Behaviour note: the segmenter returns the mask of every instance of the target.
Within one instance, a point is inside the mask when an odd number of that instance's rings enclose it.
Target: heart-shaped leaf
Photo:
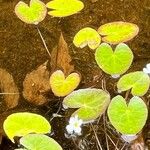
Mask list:
[[[44,20],[45,16],[46,18],[47,10],[46,6],[42,1],[38,0],[31,0],[30,3],[29,7],[26,3],[25,3],[21,1],[15,6],[15,12],[19,19],[20,19],[24,22],[30,24],[37,24],[43,20]]]
[[[95,57],[96,61],[99,66],[104,72],[113,76],[116,75],[120,76],[118,75],[125,73],[129,68],[133,60],[133,54],[131,50],[126,44],[122,43],[118,44],[115,50],[116,51],[113,51],[110,45],[106,43],[102,43],[96,50]]]
[[[87,44],[91,49],[95,49],[100,45],[101,39],[101,38],[97,31],[89,27],[88,27],[81,29],[75,36],[73,42],[77,48],[78,47],[82,48],[85,47]]]
[[[87,88],[89,89],[81,89],[73,92],[64,98],[63,104],[65,108],[69,107],[70,108],[78,108],[78,110],[73,113],[73,116],[78,115],[78,117],[84,121],[84,123],[92,121],[98,117],[102,114],[103,114],[107,107],[110,101],[110,95],[104,91],[100,89],[94,89]]]
[[[74,89],[76,89],[80,82],[80,75],[77,73],[71,73],[68,77],[67,75],[66,79],[64,73],[60,70],[55,71],[51,76],[50,79],[50,85],[53,92],[56,96],[61,96],[59,97],[63,96],[62,97],[67,95],[71,93]]]
[[[147,107],[141,98],[137,97],[133,97],[130,101],[128,105],[125,100],[122,96],[117,96],[113,98],[108,108],[108,116],[111,123],[117,130],[123,134],[137,134],[142,129],[145,124],[147,119],[148,113]]]
[[[138,26],[132,23],[117,21],[119,22],[114,22],[105,24],[99,27],[98,32],[100,35],[105,36],[102,39],[104,42],[112,44],[118,44],[122,42],[125,42],[130,40],[138,34],[139,30]]]
[[[131,91],[132,95],[139,96],[143,96],[148,90],[150,85],[150,81],[149,76],[145,73],[141,71],[135,71],[137,72],[133,72],[125,75],[120,78],[117,84],[117,87],[119,92],[126,91],[130,89],[131,89]]]
[[[56,17],[64,17],[72,15],[78,12],[84,8],[84,4],[79,0],[53,0],[49,2],[48,2],[46,6],[51,9],[53,9],[47,13],[50,15]]]
[[[48,133],[51,131],[51,127],[49,123],[45,118],[40,115],[26,112],[21,112],[23,113],[15,113],[8,116],[7,118],[4,122],[3,127],[6,134],[13,143],[14,141],[13,137],[17,136],[19,137],[24,136],[30,133],[39,133],[43,134]]]
[[[53,139],[45,135],[39,134],[29,134],[25,136],[20,139],[20,144],[24,146],[26,148],[30,150],[62,150],[61,146]]]

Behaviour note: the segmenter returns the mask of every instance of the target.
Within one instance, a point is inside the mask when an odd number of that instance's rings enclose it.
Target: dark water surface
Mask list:
[[[82,84],[90,85],[94,73],[98,68],[94,60],[93,52],[86,47],[82,50],[75,48],[72,43],[73,37],[80,29],[88,26],[97,29],[101,25],[109,22],[118,21],[125,21],[137,24],[140,29],[139,35],[128,43],[134,53],[135,58],[132,66],[129,71],[141,70],[147,63],[150,63],[150,0],[97,0],[96,2],[92,2],[92,0],[83,0],[85,7],[80,13],[64,18],[54,18],[47,15],[46,19],[38,25],[50,50],[51,50],[57,45],[61,31],[63,34],[65,39],[69,46],[73,62],[75,65],[75,69],[81,73],[83,77]],[[22,93],[23,87],[23,82],[26,75],[40,65],[50,59],[42,43],[35,26],[26,24],[19,20],[14,13],[14,8],[19,0],[0,0],[0,68],[3,68],[13,75],[15,82],[19,88],[19,92]],[[63,148],[65,150],[76,150],[80,144],[85,146],[85,150],[97,149],[93,135],[90,131],[89,127],[85,127],[84,131],[89,132],[89,136],[87,133],[77,139],[67,139],[64,135],[64,131],[67,120],[64,118],[57,118],[52,121],[52,127],[54,131],[53,138],[57,140]],[[26,102],[22,96],[21,96],[18,107],[13,110],[14,112],[27,110],[28,111],[37,112],[50,119],[52,114],[56,112],[60,105],[54,102],[49,104],[46,106],[37,107]],[[112,87],[114,82],[109,77],[104,75],[103,78],[105,78],[107,89],[113,97],[116,93]],[[146,125],[145,129],[143,133],[146,145],[148,145],[150,138],[150,119]],[[4,138],[0,150],[10,150],[14,149],[13,145]],[[98,132],[98,135],[104,149],[106,149],[106,145],[104,133]],[[7,114],[7,109],[3,108],[0,111],[1,114]],[[96,86],[101,88],[101,80],[99,80]],[[62,115],[69,116],[65,112],[61,111]],[[144,97],[148,101],[149,93]],[[115,149],[111,143],[111,150]],[[46,4],[48,0],[43,0]],[[28,0],[24,1],[28,3]],[[12,110],[8,110],[10,113]]]

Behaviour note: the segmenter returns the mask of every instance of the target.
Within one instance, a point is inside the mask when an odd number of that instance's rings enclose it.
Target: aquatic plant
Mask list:
[[[100,36],[96,30],[89,27],[88,27],[81,29],[74,37],[73,42],[76,47],[84,48],[84,47],[88,45],[90,47],[88,48],[95,49],[99,46],[101,41],[101,37]]]
[[[129,68],[133,60],[133,54],[131,50],[126,44],[122,43],[118,44],[115,49],[114,52],[112,49],[110,45],[106,43],[102,43],[96,50],[95,55],[95,59],[98,65],[105,73],[109,74],[114,77],[118,77],[122,74],[126,72]]]
[[[61,97],[65,96],[69,94],[75,89],[76,89],[80,82],[80,75],[77,73],[72,73],[65,78],[65,77],[64,73],[60,70],[56,70],[50,77],[50,85],[52,90],[55,95]]]
[[[41,134],[30,134],[23,136],[20,140],[20,144],[26,148],[24,149],[32,150],[36,150],[34,149],[39,150],[62,150],[62,147],[53,139],[45,135]],[[22,150],[20,149],[15,149],[18,150]]]
[[[78,0],[53,0],[51,1],[46,4],[47,8],[52,9],[52,10],[47,13],[50,15],[56,17],[64,17],[72,15],[76,13],[77,13],[84,8],[84,3],[83,5],[82,1]]]
[[[127,103],[125,99],[121,96],[119,95],[115,97],[111,100],[111,101],[107,111],[109,119],[111,123],[117,130],[118,131],[122,134],[127,135],[135,135],[139,132],[140,132],[143,127],[145,124],[147,119],[148,113],[147,107],[143,100],[141,98],[137,97],[136,96],[131,98],[128,104]]]
[[[150,84],[150,80],[149,76],[145,73],[141,71],[135,71],[137,72],[132,72],[122,76],[119,80],[117,84],[117,87],[119,92],[126,91],[131,89],[131,91],[132,95],[137,96],[143,96],[148,91]]]
[[[11,141],[14,142],[14,139],[12,139],[16,136],[21,137],[26,135],[30,133],[39,133],[43,134],[50,133],[51,131],[51,126],[47,120],[43,117],[40,115],[32,113],[26,112],[21,112],[19,113],[14,113],[8,116],[6,120],[4,122],[3,127],[6,134]]]
[[[105,24],[100,26],[98,30],[98,32],[102,37],[102,41],[106,42],[107,43],[114,44],[118,44],[124,42],[126,42],[130,40],[137,35],[139,31],[139,27],[136,25],[132,23],[126,22],[118,21],[116,22],[107,23]]]
[[[19,2],[18,3],[15,7],[15,12],[19,19],[28,24],[34,24],[36,25],[43,20],[44,20],[44,17],[45,19],[47,13],[47,9],[45,5],[42,1],[38,0],[31,0],[29,6],[25,3],[21,1]]]
[[[79,119],[82,119],[83,121],[83,123],[87,123],[93,121],[98,117],[102,115],[105,111],[110,101],[110,95],[106,92],[100,89],[92,88],[89,88],[85,89],[81,89],[74,91],[70,94],[64,98],[63,103],[64,108],[74,108],[78,109],[71,115],[73,116],[78,115]]]

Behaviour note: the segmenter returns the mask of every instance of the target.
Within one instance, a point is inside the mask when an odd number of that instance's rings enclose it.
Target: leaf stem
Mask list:
[[[104,150],[102,148],[99,140],[96,132],[92,124],[93,123],[90,123],[92,128],[95,135],[96,140],[100,149],[100,150]]]
[[[38,26],[36,24],[36,26],[38,33],[39,34],[45,48],[47,52],[51,59],[51,55],[49,50],[44,39]]]

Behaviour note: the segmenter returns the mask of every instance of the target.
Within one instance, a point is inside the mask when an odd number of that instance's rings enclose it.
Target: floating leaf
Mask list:
[[[62,150],[61,146],[53,139],[45,135],[39,134],[29,134],[25,136],[20,139],[20,144],[24,146],[26,148],[30,150]]]
[[[44,94],[50,91],[49,80],[49,78],[50,74],[47,68],[47,62],[45,62],[45,63],[41,65],[35,70],[34,70],[28,74],[27,74],[23,83],[23,87],[24,87],[23,91],[23,95],[25,99],[31,103],[35,104],[36,105],[41,105],[47,102],[48,102],[48,100],[45,96]]]
[[[128,105],[125,100],[122,96],[117,96],[113,98],[108,108],[108,116],[111,123],[117,130],[123,134],[129,135],[132,134],[137,134],[142,129],[145,124],[147,119],[148,113],[147,107],[141,98],[137,97],[133,97],[130,101]]]
[[[73,116],[77,114],[79,118],[83,120],[85,123],[88,122],[92,121],[98,117],[102,114],[103,114],[107,107],[110,101],[110,95],[104,91],[100,89],[94,89],[96,88],[91,89],[89,88],[87,89],[81,89],[73,92],[69,95],[64,98],[63,104],[65,107],[74,108],[78,108],[78,110],[73,113]]]
[[[125,42],[130,40],[138,34],[139,30],[138,26],[132,23],[117,21],[119,22],[114,22],[105,24],[99,27],[98,32],[100,35],[105,36],[102,39],[104,42],[112,44],[118,44],[122,42]]]
[[[69,56],[69,49],[67,44],[66,41],[65,41],[63,36],[61,32],[61,34],[59,40],[58,46],[53,49],[51,55],[51,70],[53,71],[57,69],[55,68],[63,69],[63,71],[65,75],[69,75],[73,70],[74,72],[74,65],[71,64],[71,60],[72,61],[70,54]]]
[[[122,43],[118,44],[114,52],[112,49],[110,45],[106,43],[102,43],[96,50],[95,57],[96,61],[99,66],[104,72],[113,76],[115,75],[119,75],[125,73],[129,68],[133,60],[133,54],[131,50],[126,44]]]
[[[62,96],[62,97],[67,95],[71,93],[79,84],[80,82],[80,78],[79,74],[75,73],[71,73],[70,75],[65,78],[65,77],[64,73],[60,70],[55,71],[53,74],[52,74],[50,78],[50,82],[51,88],[53,92],[56,96]]]
[[[4,122],[3,127],[6,134],[13,143],[14,141],[13,137],[17,136],[19,137],[24,136],[30,133],[39,133],[43,134],[48,133],[51,131],[51,127],[49,123],[45,118],[40,115],[26,112],[22,112],[24,113],[15,113],[8,116],[7,118]]]
[[[24,22],[30,24],[37,24],[43,20],[44,20],[44,17],[45,19],[47,13],[47,9],[45,5],[42,1],[38,0],[31,0],[29,6],[25,3],[21,1],[15,6],[15,12],[19,19],[20,19]]]
[[[117,84],[117,87],[119,92],[126,91],[130,89],[131,89],[131,91],[132,95],[139,96],[143,96],[148,90],[150,85],[150,81],[149,76],[145,73],[141,71],[135,71],[137,72],[133,72],[125,75],[120,78]]]
[[[48,2],[46,6],[51,9],[53,9],[47,13],[50,15],[56,17],[64,17],[72,15],[78,12],[84,8],[84,4],[79,0],[53,0],[49,2]]]
[[[19,97],[19,92],[17,87],[12,76],[13,75],[11,75],[5,70],[0,68],[0,91],[3,93],[1,93],[3,96],[5,103],[7,107],[7,109],[13,108],[17,106],[18,105]]]
[[[87,44],[91,49],[95,49],[100,45],[101,39],[101,38],[97,31],[91,28],[87,27],[82,29],[75,35],[73,42],[77,48],[78,47],[82,48],[85,47]]]

